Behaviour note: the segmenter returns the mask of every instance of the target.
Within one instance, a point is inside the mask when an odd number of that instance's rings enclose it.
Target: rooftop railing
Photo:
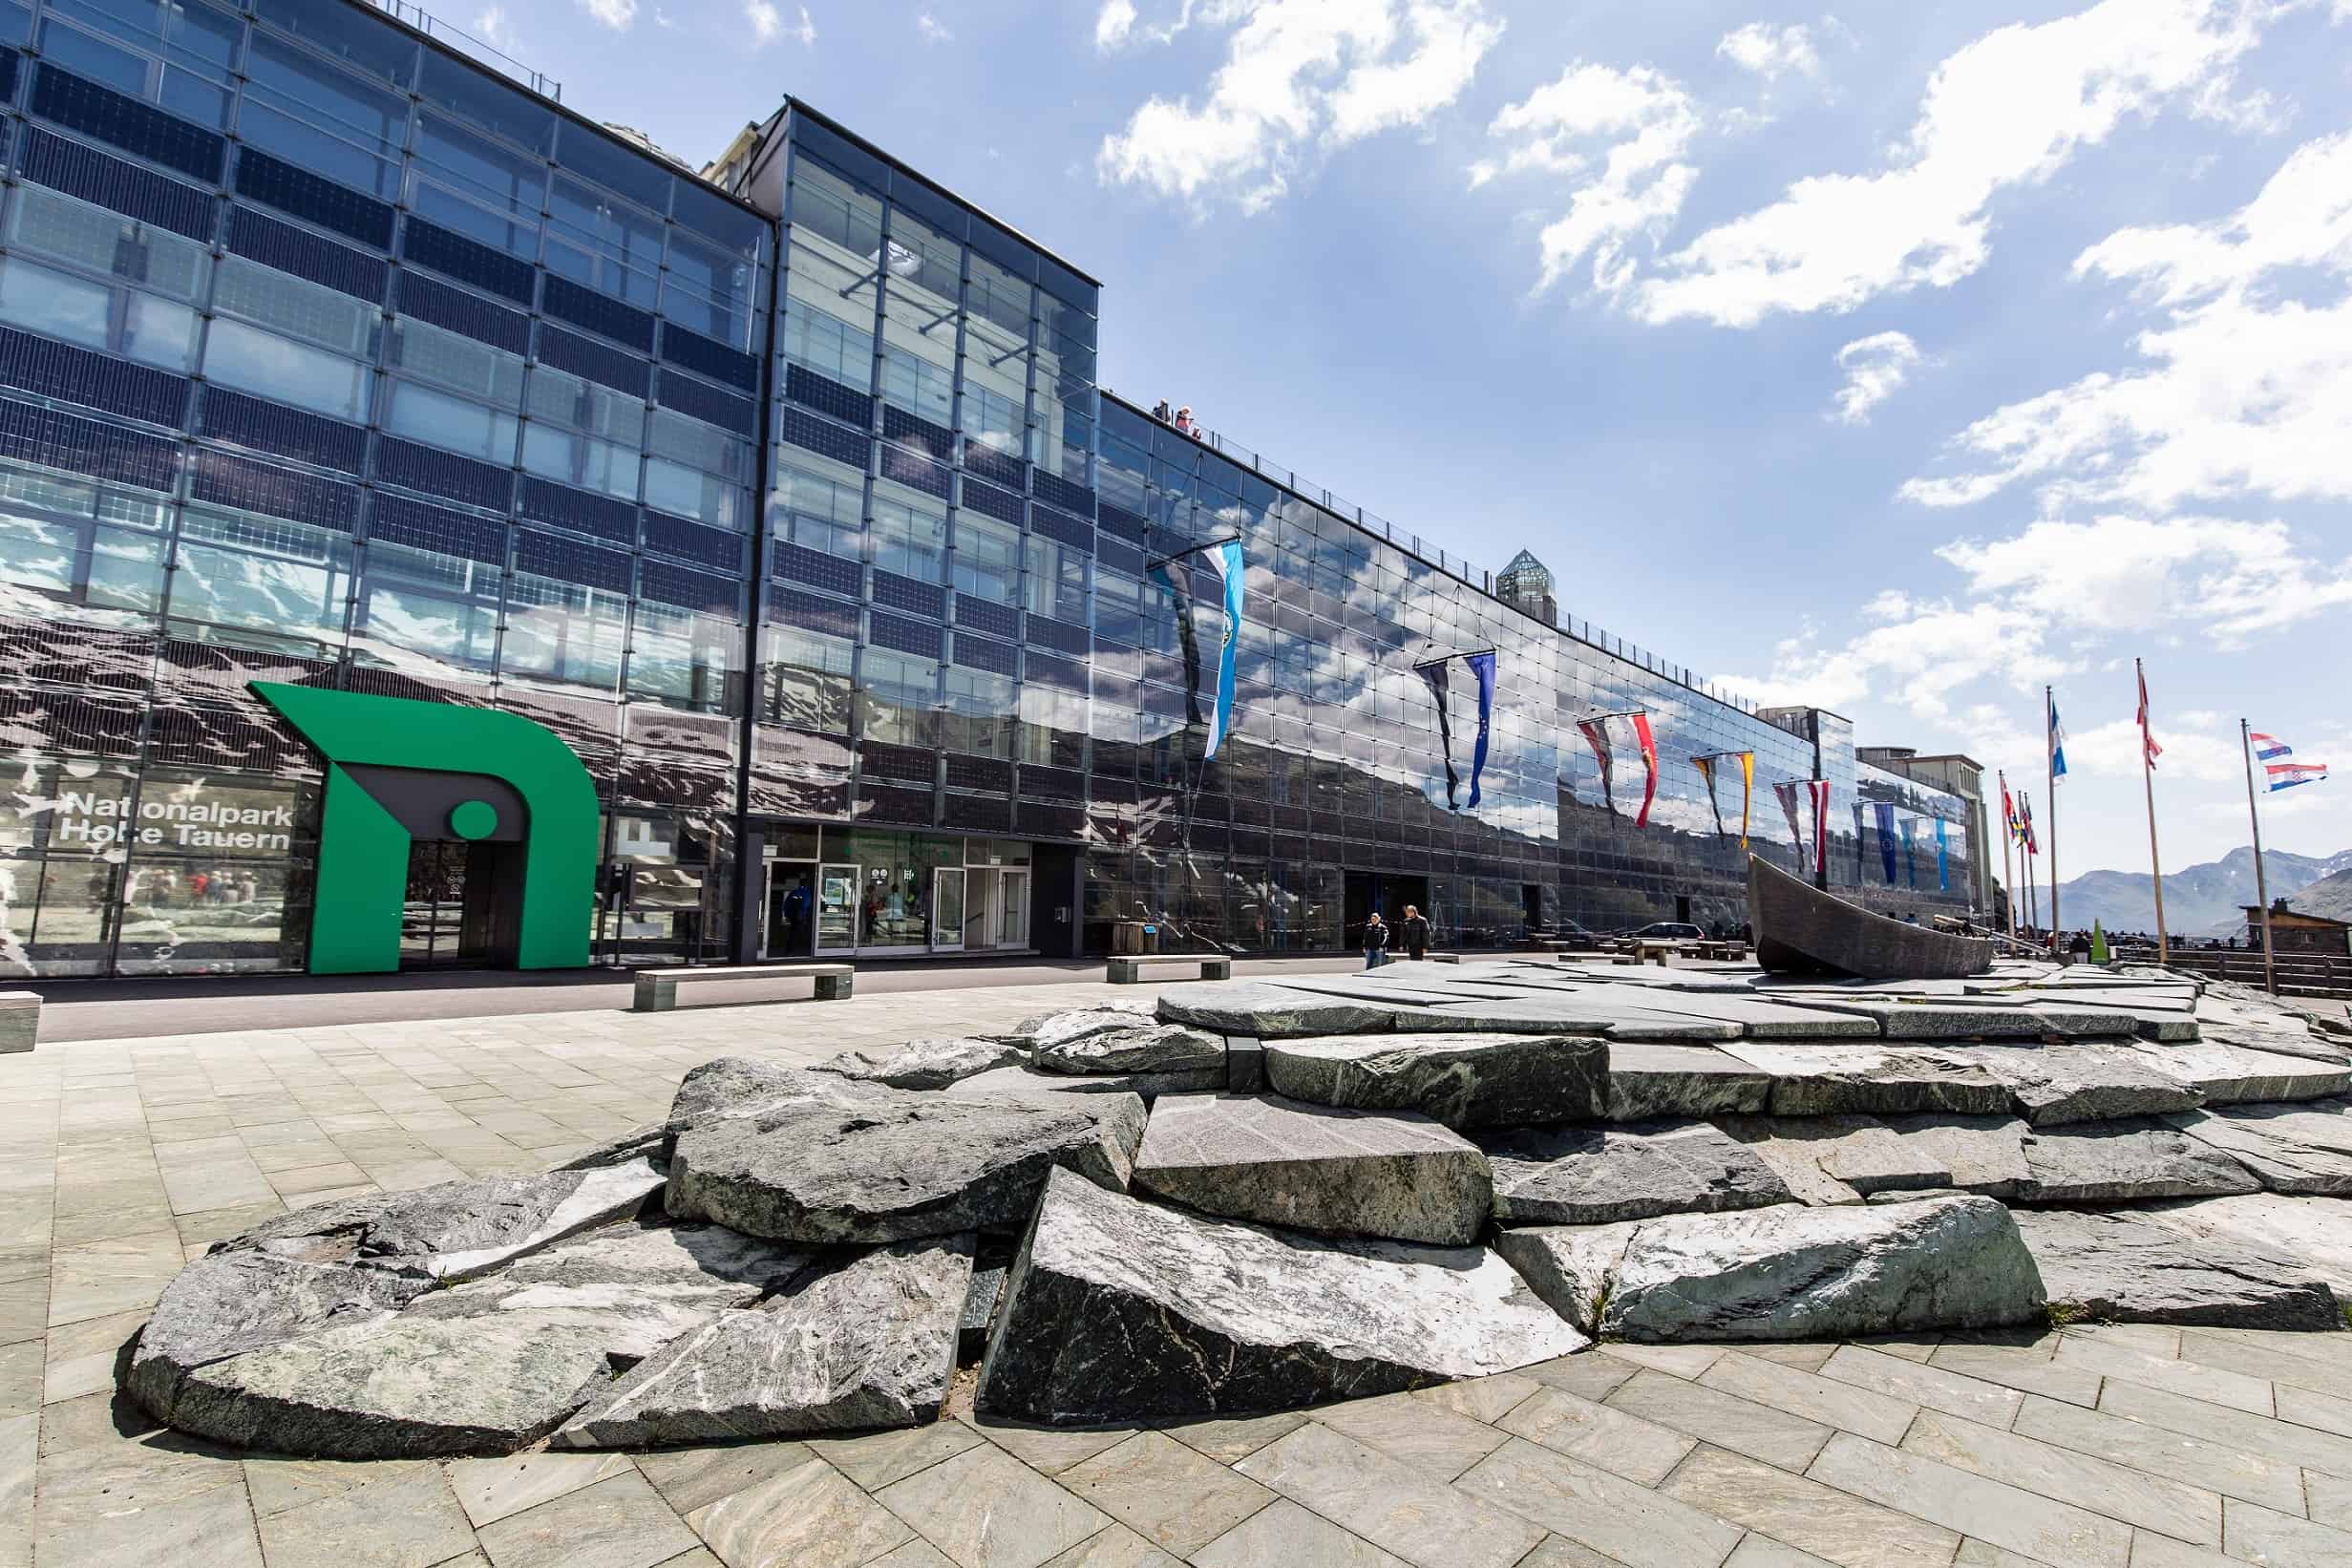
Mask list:
[[[1292,491],[1367,532],[1438,567],[1441,571],[1494,598],[1494,574],[1339,496],[1227,437],[1202,428],[1197,440],[1225,458]],[[1555,626],[1574,638],[1752,716],[1758,705],[1688,669],[1562,611]]]
[[[404,24],[471,56],[551,101],[562,102],[562,84],[518,60],[493,44],[430,13],[406,0],[369,0],[371,5]]]

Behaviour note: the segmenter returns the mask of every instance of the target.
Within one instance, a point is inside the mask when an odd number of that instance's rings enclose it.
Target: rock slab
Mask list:
[[[1143,1102],[1129,1093],[1046,1098],[969,1097],[879,1090],[850,1108],[802,1103],[754,1117],[731,1118],[691,1128],[678,1138],[666,1203],[673,1217],[710,1220],[747,1234],[793,1242],[878,1244],[970,1231],[1017,1229],[1029,1218],[1050,1170],[1066,1166],[1089,1180],[1124,1190],[1144,1127]]]
[[[977,1409],[997,1417],[1064,1426],[1243,1414],[1388,1392],[1515,1368],[1582,1348],[1587,1339],[1544,1303],[1501,1258],[1481,1249],[1430,1248],[1400,1242],[1330,1240],[1180,1214],[1105,1190],[1057,1170],[1017,1259],[981,1374]]]
[[[1706,1121],[1661,1121],[1626,1125],[1511,1130],[1487,1134],[1480,1141],[1494,1174],[1494,1217],[1508,1224],[1591,1225],[1684,1212],[1706,1213],[1790,1203],[1794,1197],[1780,1176],[1749,1148]]]
[[[169,1282],[139,1337],[128,1377],[129,1391],[156,1418],[170,1421],[182,1379],[198,1367],[285,1342],[337,1324],[381,1320],[428,1288],[429,1280],[365,1265],[308,1261],[246,1248],[213,1252],[189,1263]]]
[[[1375,1112],[1307,1104],[1276,1096],[1184,1095],[1163,1097],[1155,1104],[1135,1163],[1134,1186],[1202,1213],[1323,1235],[1367,1237],[1459,1247],[1476,1241],[1494,1199],[1487,1160],[1479,1149],[1430,1117],[1406,1112]]]
[[[2040,1130],[2023,1140],[2030,1178],[2019,1189],[2018,1200],[2028,1203],[2082,1206],[2160,1198],[2219,1196],[2258,1192],[2262,1186],[2237,1160],[2157,1120],[2130,1120],[2105,1124]]]
[[[1490,1034],[1450,1035],[1419,1033],[1327,1037],[1266,1042],[1265,1062],[1268,1084],[1282,1095],[1317,1104],[1371,1110],[1420,1112],[1456,1130],[1599,1119],[1606,1104],[1609,1045],[1600,1039],[1574,1036]]]
[[[1148,1024],[1141,1027],[1093,1031],[1081,1037],[1038,1048],[1033,1064],[1045,1071],[1077,1075],[1098,1075],[1127,1073],[1204,1073],[1220,1085],[1224,1075],[1224,1044],[1221,1036],[1183,1025]]]
[[[836,1430],[911,1427],[936,1418],[954,1369],[958,1332],[971,1281],[974,1237],[967,1235],[898,1243],[868,1252],[756,1309],[725,1311],[638,1364],[556,1433],[553,1447],[585,1449],[794,1436]]]
[[[2014,1216],[2052,1299],[2101,1321],[2307,1331],[2338,1330],[2345,1324],[2334,1291],[2304,1263],[2229,1240],[2198,1236],[2141,1211],[2096,1212],[2021,1210]]]
[[[2166,1118],[2173,1126],[2249,1169],[2268,1190],[2287,1194],[2352,1196],[2352,1099],[2331,1098],[2302,1104],[2237,1105]]]
[[[854,1049],[816,1065],[811,1070],[906,1090],[937,1090],[992,1069],[1017,1065],[1028,1059],[1026,1050],[992,1040],[962,1037],[911,1041],[883,1052]]]

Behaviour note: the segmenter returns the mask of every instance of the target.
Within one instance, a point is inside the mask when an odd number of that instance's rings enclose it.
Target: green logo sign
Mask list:
[[[503,903],[498,923],[510,934],[518,968],[571,967],[587,964],[598,843],[598,803],[592,782],[577,756],[550,731],[519,715],[489,710],[255,681],[251,688],[324,755],[327,776],[308,967],[313,974],[384,972],[397,968],[411,847],[417,838],[496,843],[498,870],[482,892],[486,908]]]

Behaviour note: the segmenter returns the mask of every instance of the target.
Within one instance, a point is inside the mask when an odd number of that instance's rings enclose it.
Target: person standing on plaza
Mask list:
[[[1385,960],[1390,933],[1378,912],[1373,910],[1368,917],[1363,935],[1363,944],[1367,971],[1381,966]]]
[[[1419,962],[1426,959],[1430,937],[1430,925],[1429,921],[1419,913],[1416,906],[1409,904],[1405,907],[1399,926],[1399,933],[1409,960]]]

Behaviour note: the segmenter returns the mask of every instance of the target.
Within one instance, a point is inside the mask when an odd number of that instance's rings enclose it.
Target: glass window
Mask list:
[[[215,318],[206,336],[202,371],[212,381],[267,398],[287,402],[348,421],[360,422],[367,418],[370,371],[353,360],[224,318]]]
[[[209,275],[211,257],[201,244],[29,182],[18,187],[10,210],[8,235],[11,245],[139,284],[144,289],[191,302],[200,296]]]
[[[745,526],[745,494],[741,486],[707,473],[665,458],[648,456],[646,461],[646,501],[648,506],[740,532]]]
[[[512,573],[509,582],[507,629],[501,660],[502,671],[612,691],[618,688],[626,624],[627,601],[618,594],[525,573]]]
[[[1012,334],[1017,341],[1027,343],[1029,332],[1031,286],[975,251],[969,261],[970,277],[966,288],[966,307],[975,318],[989,320]]]
[[[873,262],[879,259],[881,241],[881,202],[876,196],[803,155],[795,160],[789,214],[797,241],[805,236],[827,240],[850,256]]]
[[[1010,677],[950,665],[942,668],[943,692],[939,745],[951,752],[1008,759],[1012,757],[1017,711],[1016,682]]]
[[[198,318],[189,307],[126,288],[74,276],[12,257],[0,259],[0,321],[180,373],[188,372],[194,362]]]
[[[556,422],[634,449],[643,445],[646,407],[643,400],[542,364],[534,368],[531,381],[529,412],[533,419]]]
[[[869,646],[862,653],[861,729],[866,739],[920,747],[935,746],[939,667],[938,662]]]
[[[846,734],[851,727],[854,645],[848,640],[792,626],[771,625],[763,633],[767,721],[835,734]]]
[[[520,409],[525,363],[519,357],[457,334],[404,317],[392,324],[388,362],[414,378],[427,380],[507,409]]]
[[[1026,575],[1025,604],[1031,612],[1080,626],[1087,624],[1089,601],[1087,576],[1091,558],[1085,553],[1048,538],[1032,535],[1023,541]]]
[[[254,0],[255,14],[371,76],[403,89],[410,84],[417,47],[406,36],[363,14],[338,6],[320,6],[313,0]],[[479,78],[479,70],[468,68],[468,74]],[[432,51],[425,51],[428,62],[437,58]]]
[[[880,568],[931,583],[941,582],[944,563],[946,519],[924,503],[883,495],[883,482],[877,483],[871,521],[874,563]]]
[[[981,384],[967,371],[962,409],[962,429],[970,439],[1004,456],[1017,458],[1022,453],[1023,412],[1020,400]]]
[[[385,428],[393,434],[502,466],[514,463],[519,422],[513,414],[416,383],[394,379],[388,382],[388,405],[384,420]]]
[[[637,499],[641,456],[635,444],[625,446],[569,432],[535,419],[523,428],[522,467],[530,473],[580,488],[599,491],[625,500]]]
[[[646,502],[661,509],[731,528],[742,528],[743,484],[749,480],[751,446],[713,427],[668,410],[655,410],[649,422],[646,469]]]
[[[425,654],[445,663],[475,670],[488,670],[495,663],[501,574],[496,565],[376,540],[368,546],[359,622],[353,636]]]
[[[633,694],[654,698],[668,705],[700,711],[728,711],[736,706],[734,690],[743,665],[744,630],[734,620],[643,599],[637,605],[628,669],[628,689]]]
[[[835,478],[790,465],[778,465],[773,495],[775,515],[773,526],[775,536],[790,543],[853,559],[859,558],[863,485],[861,477]]]
[[[288,520],[191,502],[184,508],[175,555],[169,612],[175,622],[193,622],[340,642],[350,583],[352,546],[348,535]]]
[[[655,279],[662,258],[666,227],[660,219],[634,209],[605,194],[561,176],[554,180],[549,196],[549,235],[568,241],[578,249],[549,247],[548,265],[590,286],[648,305],[653,302]]]
[[[410,104],[406,96],[371,86],[358,77],[264,33],[256,33],[246,66],[250,77],[237,127],[243,138],[304,168],[391,201],[399,191],[399,160],[406,135]]]
[[[872,385],[874,343],[869,318],[854,324],[796,301],[788,307],[784,329],[784,350],[786,359],[862,392]]]
[[[381,309],[371,304],[234,255],[222,259],[214,297],[215,311],[297,336],[339,353],[371,358]]]
[[[414,163],[455,188],[498,210],[519,217],[537,226],[547,194],[547,172],[543,163],[464,129],[440,116],[426,112],[419,117],[413,153]]]
[[[525,221],[493,211],[412,172],[408,196],[417,215],[523,260],[537,262],[540,248],[540,228],[536,219]]]
[[[229,70],[243,28],[236,17],[198,3],[165,6],[93,3],[89,0],[54,0],[41,30],[42,52],[63,66],[204,125],[219,128],[227,125]],[[90,30],[64,25],[59,17],[71,17]]]
[[[606,133],[566,121],[560,126],[556,161],[565,168],[579,171],[589,180],[624,196],[657,214],[667,215],[673,178],[658,159],[621,145]]]
[[[951,427],[954,404],[954,384],[952,371],[893,344],[884,348],[881,376],[882,395],[891,404],[943,427]]]
[[[1021,538],[1016,528],[966,511],[959,513],[956,523],[956,550],[953,570],[954,585],[960,593],[1008,605],[1016,601]]]
[[[417,81],[418,94],[425,101],[543,157],[553,149],[556,116],[546,105],[520,89],[503,83],[470,64],[427,49]],[[314,0],[266,0],[268,4],[315,8]],[[379,34],[388,31],[371,23],[361,23]]]

